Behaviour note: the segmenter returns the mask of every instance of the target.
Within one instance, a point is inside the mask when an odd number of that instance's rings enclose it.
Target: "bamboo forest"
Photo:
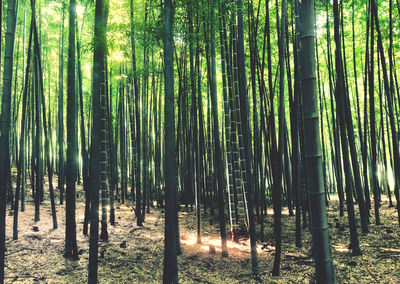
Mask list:
[[[38,0],[0,0],[0,283],[376,283],[400,283],[400,0]]]

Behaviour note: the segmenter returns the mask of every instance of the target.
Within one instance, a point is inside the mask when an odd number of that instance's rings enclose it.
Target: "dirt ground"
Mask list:
[[[194,212],[179,212],[182,253],[178,258],[179,278],[181,283],[309,283],[314,273],[314,262],[310,255],[311,239],[308,229],[303,230],[303,246],[300,250],[294,246],[295,217],[290,217],[284,210],[283,218],[281,275],[276,277],[271,276],[274,254],[272,222],[274,216],[269,208],[265,221],[265,231],[267,242],[258,246],[260,274],[256,276],[251,273],[251,261],[248,241],[243,241],[239,244],[228,242],[229,258],[221,258],[219,235],[216,221],[212,226],[207,219],[202,224],[202,244],[196,244],[196,218]],[[78,261],[66,260],[63,255],[65,232],[65,206],[57,205],[58,230],[53,230],[49,201],[44,202],[41,208],[41,221],[33,222],[34,208],[31,202],[27,203],[25,212],[19,214],[19,240],[12,241],[12,212],[7,216],[6,265],[6,283],[87,283],[88,251],[88,238],[82,235],[83,213],[82,193],[80,195],[76,213],[78,246],[80,257]],[[164,213],[162,209],[151,209],[151,213],[146,215],[146,221],[143,227],[137,227],[133,209],[129,206],[119,206],[116,210],[116,226],[109,226],[109,241],[99,243],[99,283],[157,283],[162,281]],[[381,215],[382,225],[371,224],[369,234],[365,235],[359,230],[360,245],[363,252],[362,256],[353,257],[348,249],[349,233],[347,226],[347,217],[338,218],[338,201],[333,201],[328,209],[331,241],[334,262],[338,283],[400,283],[400,235],[395,208],[389,208],[386,201],[381,206]],[[209,245],[215,246],[216,251],[215,255],[209,252]],[[38,227],[37,233],[33,227]]]

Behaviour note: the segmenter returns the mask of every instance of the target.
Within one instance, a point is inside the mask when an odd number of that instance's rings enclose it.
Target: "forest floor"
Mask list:
[[[248,240],[242,240],[239,244],[228,241],[229,258],[221,258],[220,242],[216,219],[211,224],[208,220],[202,223],[202,244],[196,244],[196,218],[194,212],[179,212],[182,253],[178,258],[179,278],[181,283],[309,283],[314,274],[314,262],[310,254],[311,248],[311,237],[308,230],[303,230],[303,248],[295,248],[295,218],[288,215],[287,211],[283,211],[282,253],[281,276],[271,276],[274,255],[273,214],[269,208],[265,221],[265,234],[267,242],[258,246],[259,265],[260,273],[256,276],[252,274]],[[7,217],[6,264],[6,283],[87,283],[88,250],[89,237],[82,235],[84,206],[82,201],[83,195],[80,187],[76,214],[78,247],[80,254],[78,261],[68,260],[63,257],[65,230],[65,206],[57,205],[58,230],[52,230],[52,223],[50,201],[45,201],[41,208],[41,221],[34,223],[34,205],[27,201],[25,212],[19,214],[19,240],[12,241],[12,212],[8,211]],[[163,253],[164,210],[151,208],[151,213],[146,215],[146,221],[143,227],[137,227],[133,207],[123,205],[116,207],[116,226],[109,226],[109,242],[99,242],[99,265],[98,274],[100,283],[158,283],[162,281]],[[397,224],[396,209],[388,207],[388,202],[384,201],[380,209],[382,225],[371,224],[369,234],[365,235],[359,231],[360,245],[363,252],[363,256],[352,256],[348,249],[349,233],[346,217],[339,217],[337,201],[332,200],[328,209],[328,218],[334,262],[338,283],[400,283],[400,230]],[[216,254],[210,253],[210,245],[216,248]]]

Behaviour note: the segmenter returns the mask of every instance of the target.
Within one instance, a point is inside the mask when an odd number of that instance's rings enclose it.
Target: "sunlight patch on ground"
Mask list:
[[[393,248],[389,248],[381,247],[379,249],[383,251],[398,253],[400,253],[400,249]]]
[[[347,245],[343,244],[334,244],[332,245],[334,249],[338,252],[348,252],[351,250],[349,250]]]
[[[197,234],[181,234],[181,245],[191,246],[197,248],[197,252],[210,252],[210,247],[215,250],[216,253],[222,253],[221,242],[221,238],[213,238],[206,236],[202,236],[201,240],[201,244],[197,243]],[[249,240],[241,241],[237,243],[227,239],[228,254],[243,253],[250,253],[250,245]],[[257,245],[257,252],[259,253],[263,252],[261,245]]]
[[[282,215],[287,215],[287,216],[289,215],[289,211],[288,208],[285,207],[284,209],[283,207],[281,211]],[[267,216],[268,215],[272,215],[273,216],[274,214],[274,210],[272,208],[268,208],[266,211]]]

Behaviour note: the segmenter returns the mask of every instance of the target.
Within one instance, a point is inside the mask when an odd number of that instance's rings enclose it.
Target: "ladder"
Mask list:
[[[228,188],[228,199],[231,230],[233,239],[236,240],[235,232],[242,231],[240,232],[247,231],[248,225],[248,213],[247,202],[244,178],[245,176],[244,155],[242,127],[240,112],[240,105],[238,81],[237,55],[236,48],[233,48],[233,70],[230,71],[234,74],[232,90],[229,95],[229,111],[231,123],[230,126],[230,134],[231,152],[227,154],[231,156],[231,160],[228,159],[228,170],[230,167],[229,176],[230,185]],[[232,46],[236,47],[236,26],[233,25],[233,36]]]

